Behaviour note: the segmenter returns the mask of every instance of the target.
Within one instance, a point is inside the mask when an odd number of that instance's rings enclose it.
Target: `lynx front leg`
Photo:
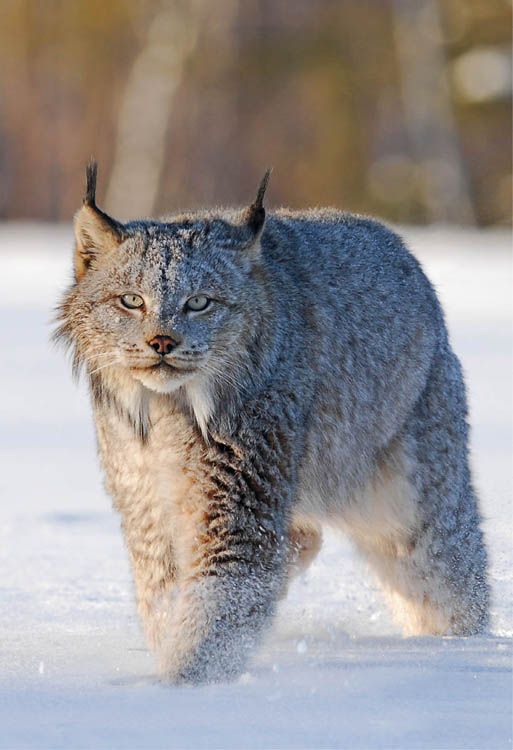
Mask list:
[[[306,571],[317,555],[322,545],[322,533],[320,525],[314,521],[303,517],[293,516],[288,535],[288,547],[287,574],[282,587],[280,598],[285,598],[287,594],[289,586],[292,580]]]
[[[208,463],[203,468],[203,478],[197,489],[203,492],[193,500],[195,523],[187,522],[190,554],[186,565],[183,557],[179,562],[181,577],[172,604],[167,639],[163,641],[160,650],[162,675],[174,682],[209,682],[236,678],[240,674],[271,616],[284,579],[287,559],[286,521],[287,493],[281,485],[279,472],[267,476],[257,473],[254,458],[246,460],[224,446],[223,453],[211,446]]]
[[[322,533],[320,525],[314,521],[300,518],[293,518],[289,533],[289,551],[288,572],[291,579],[305,572],[317,555],[320,550],[322,543]]]
[[[150,648],[157,651],[169,626],[169,605],[176,579],[176,570],[170,535],[162,525],[154,522],[150,510],[136,523],[127,524],[125,519],[123,526],[132,566],[138,611]]]
[[[150,648],[154,650],[158,650],[169,625],[169,606],[176,577],[176,571],[170,545],[162,544],[159,549],[130,552],[137,602],[137,608]]]

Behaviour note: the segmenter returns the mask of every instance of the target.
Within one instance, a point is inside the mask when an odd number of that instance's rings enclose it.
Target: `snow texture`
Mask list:
[[[48,345],[50,310],[70,277],[72,234],[69,226],[7,224],[0,227],[0,284],[2,372],[0,579],[0,748],[466,748],[503,750],[511,747],[512,682],[511,678],[513,550],[511,504],[512,476],[511,307],[512,273],[509,234],[437,228],[402,232],[437,288],[444,305],[453,343],[466,371],[470,399],[474,477],[479,492],[491,564],[492,620],[490,633],[480,638],[402,638],[389,616],[378,586],[346,539],[327,531],[322,552],[306,575],[292,585],[287,600],[281,604],[272,630],[243,677],[235,684],[182,689],[159,684],[137,620],[129,567],[117,519],[104,492],[96,457],[92,421],[85,387],[74,387],[62,355]]]

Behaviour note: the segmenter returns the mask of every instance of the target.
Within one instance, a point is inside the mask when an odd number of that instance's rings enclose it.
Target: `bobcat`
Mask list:
[[[488,616],[487,559],[469,470],[465,388],[459,363],[450,346],[441,309],[429,280],[396,234],[377,221],[333,210],[277,211],[266,216],[263,201],[269,177],[268,171],[250,208],[178,214],[160,221],[142,220],[121,224],[96,206],[97,164],[88,164],[85,200],[75,219],[74,281],[59,304],[57,337],[73,348],[75,373],[85,368],[90,386],[100,457],[115,507],[119,511],[133,569],[139,611],[150,645],[159,653],[161,673],[173,682],[205,682],[236,678],[269,622],[291,575],[306,567],[320,548],[322,523],[345,529],[373,567],[403,619],[406,634],[474,634],[486,628]]]

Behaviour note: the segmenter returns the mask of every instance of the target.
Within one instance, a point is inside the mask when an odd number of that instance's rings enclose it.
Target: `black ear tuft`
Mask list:
[[[266,217],[265,209],[263,205],[263,201],[272,171],[270,167],[266,172],[264,177],[262,180],[254,202],[252,203],[247,212],[247,224],[256,235],[262,228]]]
[[[255,200],[253,205],[260,208],[263,208],[263,200],[265,195],[272,171],[272,168],[268,168],[262,180]]]
[[[96,160],[91,159],[86,167],[86,191],[84,199],[84,204],[92,207],[96,207],[96,202],[95,198],[96,194],[96,189],[98,165]]]
[[[126,239],[125,229],[121,223],[112,218],[96,206],[97,161],[93,160],[86,165],[86,190],[82,206],[75,217],[75,278],[79,282],[90,267],[93,260],[112,250]]]

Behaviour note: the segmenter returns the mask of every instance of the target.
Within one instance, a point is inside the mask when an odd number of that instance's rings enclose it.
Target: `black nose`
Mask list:
[[[153,348],[156,352],[162,355],[169,354],[176,346],[179,342],[171,337],[166,335],[157,335],[152,339],[148,342],[149,346]]]

